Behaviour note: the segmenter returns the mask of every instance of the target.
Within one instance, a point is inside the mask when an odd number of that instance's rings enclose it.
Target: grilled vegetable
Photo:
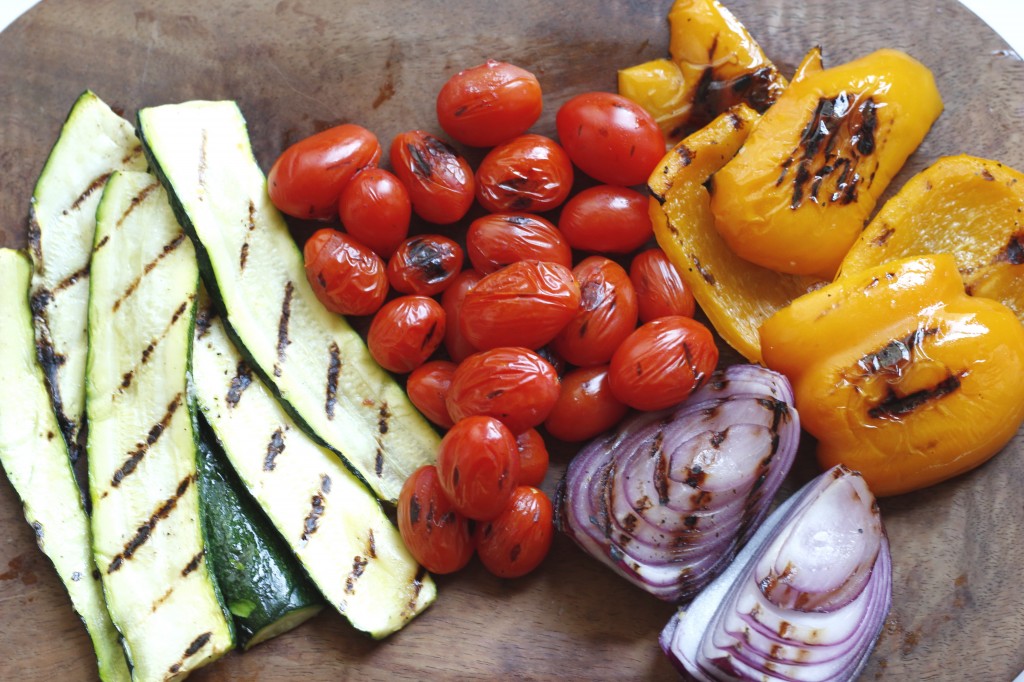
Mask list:
[[[232,344],[212,306],[201,304],[193,349],[193,376],[197,401],[239,479],[266,514],[323,595],[355,627],[379,639],[395,631],[431,604],[437,595],[431,577],[415,563],[377,501],[357,478],[329,451],[319,446],[296,425]]]
[[[84,445],[82,426],[86,361],[86,328],[89,286],[89,262],[95,227],[95,213],[104,185],[114,170],[144,170],[146,166],[141,147],[129,123],[116,114],[93,93],[87,91],[78,98],[68,116],[34,189],[31,206],[28,235],[33,266],[31,296],[38,356],[44,370],[59,424],[74,463]]]
[[[35,532],[39,547],[51,560],[90,636],[96,653],[100,678],[106,682],[129,680],[130,675],[116,629],[110,619],[93,559],[88,516],[68,458],[68,451],[50,402],[42,370],[36,362],[31,313],[28,298],[31,264],[24,254],[8,249],[0,249],[0,359],[0,405],[0,461],[12,485],[22,501],[26,519]]]
[[[87,393],[89,489],[93,505],[92,523],[94,555],[114,623],[122,634],[135,680],[182,679],[190,671],[219,657],[233,646],[232,627],[206,561],[196,481],[196,450],[186,385],[198,274],[193,248],[171,213],[165,194],[154,177],[144,173],[115,173],[108,182],[97,210],[96,239],[92,254],[89,314]]]
[[[213,437],[204,435],[198,443],[199,455],[198,478],[209,562],[234,620],[238,644],[247,649],[296,627],[317,614],[323,607],[322,599],[273,528],[268,523],[262,511],[248,496],[229,467],[209,443]]]
[[[427,421],[414,408],[399,385],[373,361],[360,337],[342,318],[327,311],[316,298],[306,279],[301,255],[283,219],[267,198],[265,180],[252,154],[242,114],[233,102],[193,102],[144,109],[139,112],[140,131],[148,157],[170,194],[176,214],[195,243],[204,280],[213,295],[228,328],[252,368],[270,385],[298,424],[345,459],[382,499],[394,502],[406,477],[419,466],[434,459],[439,439]]]

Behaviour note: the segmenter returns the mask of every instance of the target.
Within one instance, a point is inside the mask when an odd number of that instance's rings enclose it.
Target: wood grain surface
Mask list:
[[[257,157],[265,169],[287,144],[334,123],[356,121],[374,130],[385,145],[401,130],[417,127],[438,132],[433,106],[437,90],[450,74],[493,56],[536,71],[545,90],[545,112],[535,130],[553,135],[554,112],[565,99],[586,89],[614,90],[616,69],[667,53],[667,0],[507,0],[503,2],[376,0],[219,0],[202,3],[120,0],[44,0],[0,36],[0,245],[23,247],[30,192],[69,107],[87,87],[130,117],[142,106],[196,99],[236,99],[247,118]],[[476,562],[459,575],[439,578],[439,601],[405,630],[380,643],[366,639],[332,611],[244,655],[235,653],[193,676],[195,680],[432,679],[674,679],[675,673],[657,647],[657,635],[673,609],[632,587],[559,537],[543,569],[524,579],[509,582],[489,577]],[[1024,441],[1020,435],[990,463],[954,481],[881,504],[894,556],[894,605],[864,677],[868,680],[1010,680],[1024,669],[1024,600],[1021,596],[1024,517]],[[953,0],[878,1],[734,0],[728,3],[787,75],[811,45],[822,44],[828,65],[886,46],[904,49],[933,69],[947,108],[897,183],[942,154],[968,152],[1024,169],[1024,66],[995,34]],[[0,496],[0,680],[90,680],[97,676],[89,642],[46,558],[37,550],[11,486],[3,480]],[[544,486],[551,491],[569,456],[561,452]],[[812,473],[805,451],[795,483]]]

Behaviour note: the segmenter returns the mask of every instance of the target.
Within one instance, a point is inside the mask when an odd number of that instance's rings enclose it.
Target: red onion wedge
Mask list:
[[[732,564],[685,609],[676,614],[661,633],[660,645],[676,666],[687,675],[702,682],[745,680],[799,682],[855,680],[866,662],[891,605],[891,556],[875,498],[860,475],[838,465],[811,481],[775,511],[757,531]]]
[[[638,586],[665,601],[680,602],[692,598],[723,569],[763,519],[794,458],[801,430],[789,383],[782,375],[757,365],[735,365],[716,373],[684,402],[668,410],[635,414],[614,431],[586,444],[569,465],[557,492],[556,507],[559,527],[583,549]]]

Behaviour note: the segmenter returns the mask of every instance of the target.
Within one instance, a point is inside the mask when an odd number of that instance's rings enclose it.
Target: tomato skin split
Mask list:
[[[387,302],[372,319],[367,338],[367,345],[373,357],[381,366],[389,371],[400,374],[410,372],[423,364],[440,345],[444,337],[446,322],[444,310],[441,305],[431,298],[423,296],[403,296]]]
[[[313,234],[307,241],[303,249],[306,276],[317,298],[328,310],[343,315],[368,315],[376,313],[385,301],[388,291],[387,273],[384,264],[378,256],[349,235],[330,228],[322,228]]]
[[[523,135],[492,149],[484,158],[477,169],[475,179],[477,201],[489,212],[517,212],[540,213],[557,208],[567,199],[572,187],[574,174],[572,164],[568,155],[557,143],[549,138],[534,134]]]
[[[475,190],[475,180],[469,163],[444,141],[421,130],[413,130],[395,135],[390,148],[390,160],[394,173],[407,189],[414,212],[427,222],[438,224],[448,224],[456,222],[466,215],[473,202]]]
[[[561,231],[547,219],[537,215],[526,213],[493,213],[478,218],[471,223],[466,236],[466,253],[475,270],[483,274],[488,274],[514,262],[525,260],[535,260],[557,263],[566,267],[572,267],[572,251]]]
[[[400,293],[433,296],[442,292],[462,270],[464,255],[462,247],[452,239],[439,235],[428,234],[411,237],[401,243],[390,258],[387,268],[388,279],[394,289]]]

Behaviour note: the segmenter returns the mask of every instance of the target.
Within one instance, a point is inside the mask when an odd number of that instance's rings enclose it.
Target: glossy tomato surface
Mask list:
[[[432,296],[442,292],[461,271],[464,259],[463,249],[457,242],[441,235],[430,234],[411,237],[400,244],[388,261],[387,272],[389,281],[395,290],[402,293]]]
[[[415,213],[428,222],[439,224],[449,224],[460,220],[468,211],[474,200],[475,184],[472,170],[468,162],[443,140],[421,130],[413,130],[398,134],[392,141],[389,155],[394,174],[398,177],[407,190]]]
[[[441,344],[444,336],[446,321],[443,307],[431,297],[410,295],[393,299],[380,308],[371,323],[367,338],[367,345],[374,359],[384,368],[394,373],[407,373],[423,364]]]
[[[388,291],[387,273],[384,263],[377,255],[347,234],[328,228],[322,228],[313,234],[307,241],[303,249],[306,277],[319,301],[331,311],[343,315],[367,315],[375,313],[385,301]]]
[[[383,258],[388,258],[408,234],[411,217],[411,205],[407,190],[395,175],[381,168],[364,168],[351,179],[341,192],[338,206],[339,216],[346,231]]]
[[[505,507],[518,483],[519,473],[519,456],[515,438],[510,431],[501,421],[489,416],[471,416],[457,421],[442,438],[437,457],[437,467],[442,488],[455,508],[470,519],[484,521],[495,518]]]
[[[494,575],[504,578],[515,578],[528,574],[540,565],[549,552],[554,537],[553,506],[549,498],[539,489],[529,486],[520,486],[513,493],[510,502],[497,518],[477,525],[475,537],[478,555],[484,566]]]
[[[413,370],[407,378],[406,391],[413,405],[428,419],[434,424],[443,428],[450,428],[454,423],[447,411],[446,399],[456,367],[454,362],[443,360],[434,360],[427,362]]]
[[[515,65],[494,60],[488,60],[483,64],[461,71],[449,79],[440,90],[436,103],[437,119],[443,130],[456,141],[475,147],[491,147],[507,141],[523,133],[536,122],[542,111],[542,90],[539,82],[534,74]]]
[[[636,295],[627,273],[618,263],[602,256],[590,256],[579,263],[573,270],[573,274],[580,288],[581,296],[580,304],[575,314],[552,342],[554,350],[569,363],[579,366],[589,366],[607,363],[624,339],[629,336],[636,327],[638,316]]]
[[[535,486],[539,487],[543,482],[549,467],[550,455],[542,434],[536,429],[530,428],[517,435],[516,442],[519,454],[519,479],[520,485]]]
[[[693,317],[696,309],[696,302],[691,289],[682,279],[675,267],[660,248],[653,248],[638,253],[631,262],[629,273],[637,298],[640,322],[647,322],[660,317],[675,315]]]
[[[446,314],[446,328],[444,340],[445,349],[453,361],[459,362],[479,350],[466,338],[461,329],[461,314],[463,302],[469,290],[482,279],[482,275],[474,270],[468,269],[458,274],[444,291],[441,297],[442,306]]]
[[[567,201],[560,215],[558,227],[572,248],[584,251],[608,253],[629,253],[643,246],[653,235],[653,227],[649,216],[648,197],[631,188],[609,185],[597,185],[583,190]]]
[[[494,213],[480,217],[471,223],[466,236],[466,253],[475,270],[484,274],[488,274],[514,262],[525,260],[536,260],[557,263],[566,267],[572,267],[572,252],[569,244],[556,226],[543,217],[526,213]]]
[[[538,213],[551,210],[561,205],[567,198],[572,188],[573,170],[569,156],[555,141],[541,135],[527,134],[513,139],[491,150],[481,162],[476,172],[476,193],[478,202],[489,212],[523,212]]]
[[[375,135],[363,127],[353,124],[345,124],[322,131],[299,141],[285,150],[272,166],[267,179],[269,197],[276,207],[283,212],[296,218],[326,220],[336,215],[340,195],[346,185],[359,170],[377,164],[382,154],[382,149]]]
[[[611,429],[622,420],[630,408],[613,395],[608,378],[608,365],[570,369],[562,378],[562,385],[559,397],[544,423],[544,427],[551,436],[567,442],[578,442],[591,439]]]
[[[405,544],[417,562],[434,574],[448,574],[459,570],[465,566],[473,556],[475,542],[471,533],[469,520],[458,512],[448,499],[441,485],[436,466],[426,465],[412,473],[405,483],[400,493],[397,508],[397,520],[400,533]]]

